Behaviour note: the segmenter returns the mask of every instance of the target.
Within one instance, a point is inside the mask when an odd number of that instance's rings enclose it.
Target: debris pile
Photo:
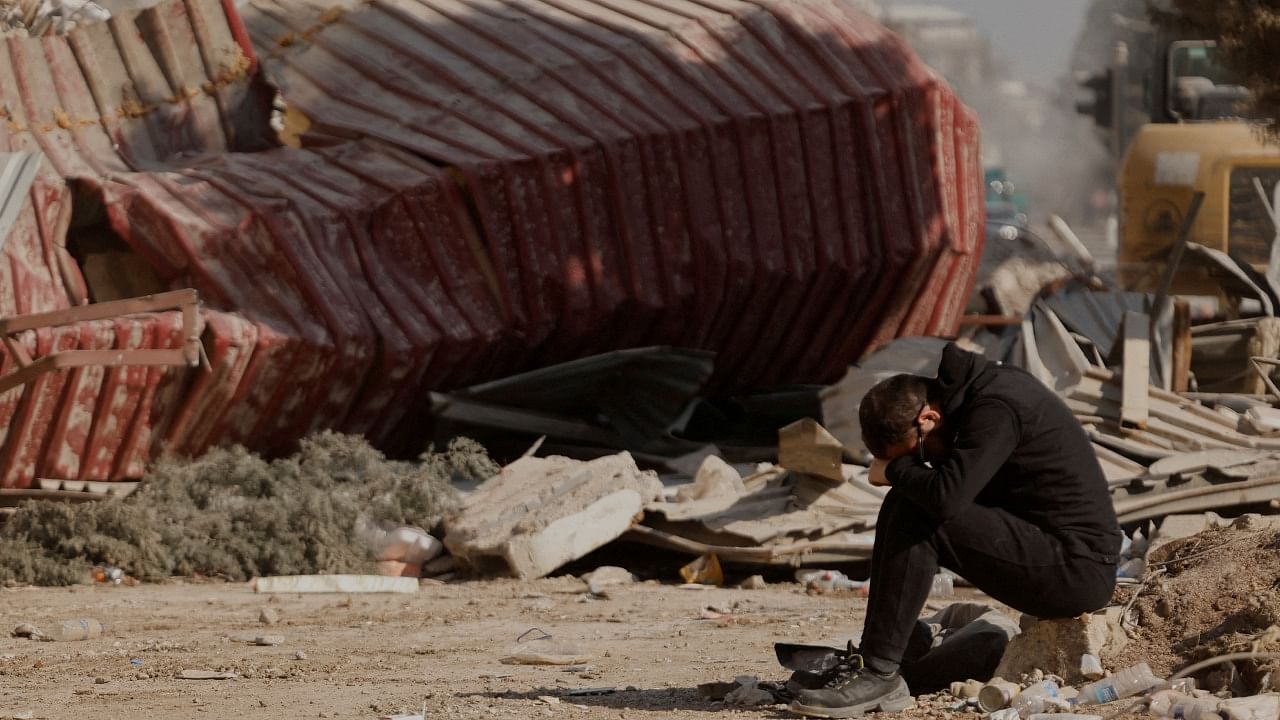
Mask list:
[[[1280,653],[1280,526],[1266,518],[1246,516],[1227,527],[1212,527],[1191,537],[1174,540],[1152,550],[1143,584],[1122,591],[1118,599],[1133,606],[1126,621],[1132,639],[1110,659],[1112,664],[1123,666],[1146,660],[1157,674],[1168,674],[1193,663],[1229,653],[1248,652]],[[1201,688],[1244,695],[1275,691],[1280,683],[1280,659],[1245,659],[1207,669],[1196,678]]]
[[[296,455],[269,462],[239,447],[216,450],[194,461],[163,461],[149,473],[139,490],[127,497],[82,504],[27,502],[0,529],[0,583],[55,585],[82,582],[88,568],[97,563],[118,567],[141,579],[199,575],[241,580],[255,576],[373,570],[375,557],[362,535],[363,524],[435,526],[457,502],[453,482],[477,482],[498,470],[481,448],[468,440],[457,440],[443,452],[425,454],[418,463],[390,461],[360,438],[325,432],[305,439]]]

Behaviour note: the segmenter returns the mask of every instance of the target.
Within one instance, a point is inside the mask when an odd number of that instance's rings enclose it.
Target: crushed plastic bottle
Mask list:
[[[870,581],[859,581],[850,579],[842,572],[835,570],[824,570],[804,569],[796,572],[796,579],[809,589],[826,591],[839,590],[855,591],[864,596],[869,595]],[[954,597],[954,577],[948,573],[940,572],[932,580],[929,597],[941,599]]]
[[[1219,705],[1218,710],[1222,717],[1228,720],[1276,720],[1280,715],[1280,694],[1272,693],[1266,693],[1258,695],[1222,700]]]
[[[945,572],[940,572],[933,577],[930,593],[930,597],[937,598],[950,598],[954,596],[954,580],[953,576]]]
[[[1110,677],[1093,682],[1080,689],[1076,704],[1085,705],[1104,704],[1142,692],[1158,684],[1160,680],[1154,676],[1149,666],[1144,662],[1116,673]]]
[[[1162,718],[1170,718],[1174,720],[1220,720],[1219,713],[1220,701],[1215,698],[1195,698],[1177,690],[1163,690],[1153,694],[1150,699],[1149,712],[1152,716]]]
[[[866,581],[854,581],[838,570],[812,569],[803,569],[796,572],[796,579],[808,589],[825,591],[842,590],[865,590],[870,584]]]
[[[49,640],[62,642],[71,641],[81,641],[99,637],[105,632],[105,626],[97,620],[91,619],[78,619],[64,621],[55,625],[44,635]]]
[[[583,663],[591,659],[590,655],[574,643],[558,639],[538,628],[532,628],[516,638],[516,642],[507,656],[500,658],[500,662],[504,664],[533,665],[573,665]]]
[[[1060,690],[1056,682],[1046,680],[1034,684],[1024,689],[1012,699],[1012,707],[1023,720],[1028,720],[1032,715],[1045,713],[1046,705],[1046,700],[1060,698]]]

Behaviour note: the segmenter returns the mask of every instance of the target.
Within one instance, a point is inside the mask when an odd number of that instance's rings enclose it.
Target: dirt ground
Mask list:
[[[425,707],[429,718],[694,718],[730,714],[736,718],[782,718],[781,708],[733,709],[698,697],[697,684],[751,674],[770,681],[786,678],[771,654],[774,641],[819,641],[846,637],[860,630],[866,600],[852,595],[806,595],[797,583],[773,584],[761,590],[722,589],[692,590],[649,582],[612,589],[610,599],[582,601],[581,583],[569,577],[526,582],[499,580],[425,586],[413,595],[258,595],[245,584],[189,583],[0,590],[0,718],[30,710],[36,718],[141,718],[211,717],[249,719],[312,718],[367,718]],[[519,635],[533,626],[576,643],[592,654],[589,669],[499,664]],[[95,618],[109,626],[103,638],[80,642],[39,642],[8,636],[8,631],[24,621],[40,626],[80,616]],[[231,680],[180,680],[174,676],[185,669],[237,671],[242,677]],[[283,634],[283,645],[263,648],[231,639],[242,634]],[[732,610],[732,619],[701,619],[707,605]],[[262,608],[278,609],[281,620],[270,628],[258,622]],[[611,687],[610,694],[570,696],[572,690]]]

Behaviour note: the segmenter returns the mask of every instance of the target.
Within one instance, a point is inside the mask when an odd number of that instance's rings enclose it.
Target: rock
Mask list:
[[[263,672],[263,676],[270,679],[277,679],[287,677],[288,673],[282,669],[277,667],[272,667],[267,669]]]
[[[752,707],[762,705],[771,705],[775,702],[772,694],[758,687],[758,681],[755,677],[743,676],[736,679],[737,687],[726,695],[724,700],[727,705],[738,707]]]
[[[14,720],[32,720],[34,717],[34,711],[17,711],[8,716]]]
[[[455,570],[457,566],[457,560],[451,555],[442,555],[426,563],[422,567],[422,575],[428,577],[434,577],[449,573]]]
[[[1122,608],[1114,607],[1102,612],[1068,619],[1040,620],[1023,615],[1022,632],[1010,642],[994,674],[999,677],[1014,678],[1040,671],[1041,675],[1050,674],[1060,676],[1066,683],[1076,685],[1088,680],[1081,671],[1081,657],[1086,654],[1102,657],[1116,654],[1128,640],[1119,624]]]
[[[306,660],[308,657],[306,652],[302,650],[299,650],[294,653],[295,660]]]
[[[600,594],[595,590],[611,587],[630,585],[636,582],[635,576],[629,571],[624,568],[613,566],[601,566],[590,572],[582,575],[581,579],[587,583],[593,594]]]
[[[280,618],[280,612],[273,608],[262,608],[259,617],[259,622],[266,625],[273,625],[279,622]]]
[[[754,575],[747,578],[740,583],[738,587],[742,589],[755,590],[767,588],[767,583],[762,575]]]
[[[108,683],[108,679],[104,677],[95,677],[94,681],[96,685],[97,684],[104,684]]]
[[[523,457],[510,464],[468,496],[461,511],[446,521],[445,545],[462,565],[490,573],[501,572],[525,579],[543,577],[559,567],[617,539],[628,530],[647,504],[661,497],[664,488],[654,472],[639,470],[630,454],[625,452],[584,462],[561,457]]]
[[[285,642],[285,638],[280,635],[261,635],[254,638],[253,644],[260,646],[275,646],[283,644]]]
[[[845,450],[840,441],[814,420],[806,418],[781,428],[779,434],[778,465],[790,471],[815,476],[836,484],[845,483],[842,464]]]

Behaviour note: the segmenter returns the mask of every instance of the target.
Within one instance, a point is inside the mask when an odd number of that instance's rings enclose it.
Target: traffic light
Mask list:
[[[1086,79],[1080,82],[1080,85],[1093,93],[1093,99],[1076,102],[1076,109],[1078,113],[1092,116],[1096,125],[1102,128],[1110,128],[1112,123],[1112,85],[1113,81],[1111,68],[1103,72],[1091,75]]]

